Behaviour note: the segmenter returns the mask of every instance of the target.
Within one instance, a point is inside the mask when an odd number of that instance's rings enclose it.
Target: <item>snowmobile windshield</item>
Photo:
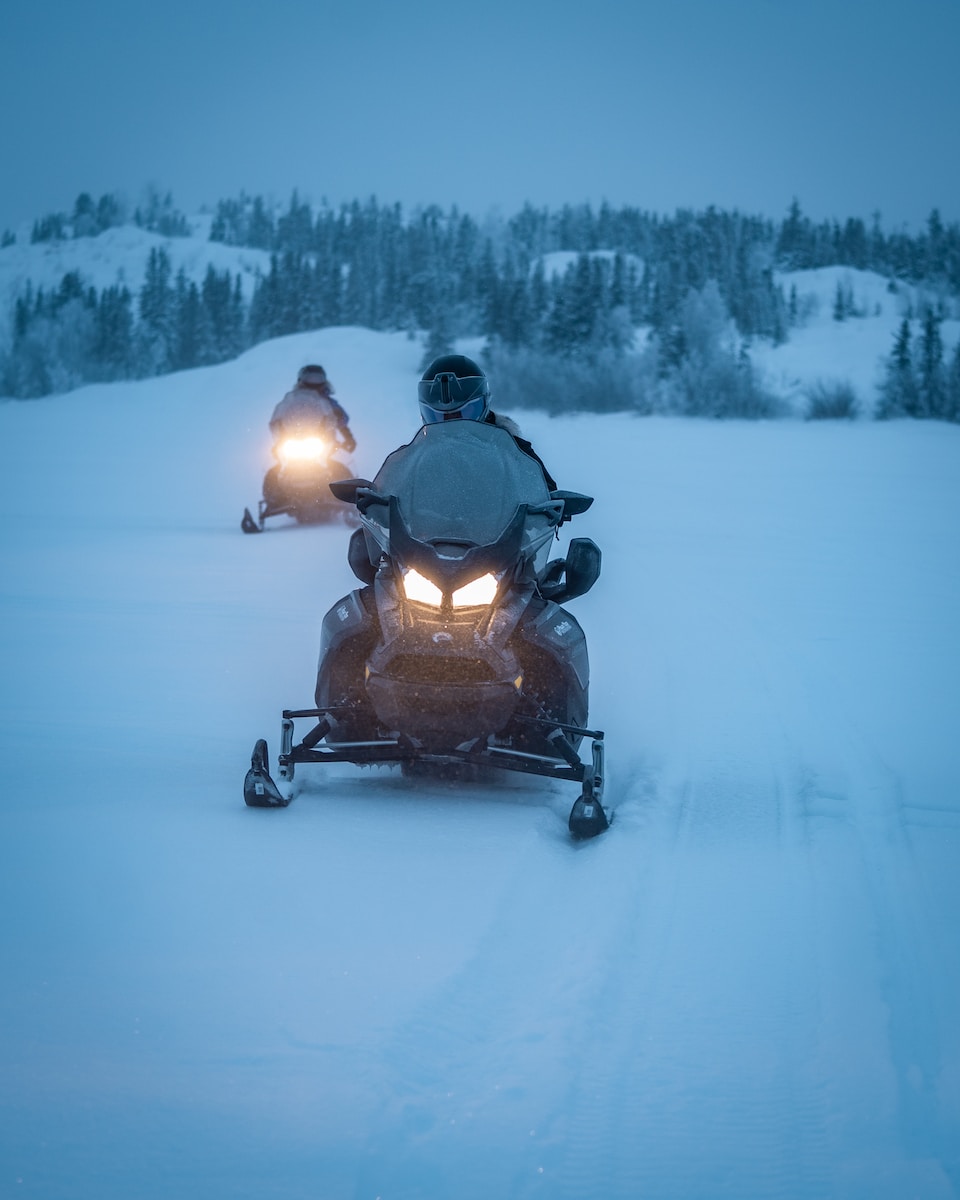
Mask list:
[[[520,450],[508,432],[496,426],[469,421],[452,421],[423,427],[411,443],[390,454],[373,483],[373,491],[396,498],[405,523],[413,538],[433,544],[482,546],[496,542],[516,516],[519,505],[535,507],[548,504],[551,498],[540,465]],[[528,513],[523,537],[529,547],[556,524],[555,513]],[[370,514],[379,524],[387,525],[389,518],[382,505],[370,509]]]

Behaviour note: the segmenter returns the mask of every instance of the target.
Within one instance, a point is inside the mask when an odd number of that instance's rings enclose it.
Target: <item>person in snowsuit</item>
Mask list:
[[[300,369],[294,388],[286,394],[276,406],[269,422],[269,427],[275,443],[303,426],[319,423],[325,424],[332,423],[340,437],[343,448],[349,454],[356,449],[356,442],[348,426],[348,415],[333,395],[333,388],[322,365],[309,364]]]
[[[263,496],[268,505],[280,505],[283,501],[284,490],[281,481],[282,466],[279,460],[279,447],[285,438],[326,428],[332,428],[339,437],[339,445],[349,454],[356,449],[356,441],[348,426],[348,415],[333,395],[333,388],[323,367],[317,364],[308,364],[300,369],[295,385],[277,404],[270,419],[269,426],[273,441],[272,453],[277,462],[268,470],[263,483]]]
[[[463,355],[451,354],[435,358],[426,369],[418,385],[419,406],[424,425],[458,419],[474,420],[494,425],[509,432],[519,449],[538,463],[543,473],[549,491],[557,491],[557,485],[530,442],[522,437],[518,426],[511,419],[495,413],[489,406],[490,386],[484,372],[474,361]]]

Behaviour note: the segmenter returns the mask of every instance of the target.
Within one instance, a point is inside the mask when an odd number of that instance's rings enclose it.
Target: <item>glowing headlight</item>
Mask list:
[[[498,588],[498,582],[494,574],[488,573],[475,579],[453,592],[452,603],[454,607],[480,606],[492,603]]]
[[[403,587],[407,599],[426,604],[439,608],[442,602],[442,592],[438,587],[415,570],[409,569],[403,574]]]
[[[326,443],[321,437],[315,437],[294,438],[288,439],[280,445],[278,452],[280,458],[284,463],[309,461],[314,462],[322,460],[325,456],[327,448]]]
[[[498,582],[494,574],[488,573],[475,579],[453,592],[451,599],[453,607],[483,606],[491,604],[498,590]],[[403,588],[407,599],[439,608],[442,604],[443,594],[441,589],[414,569],[408,569],[403,576]]]

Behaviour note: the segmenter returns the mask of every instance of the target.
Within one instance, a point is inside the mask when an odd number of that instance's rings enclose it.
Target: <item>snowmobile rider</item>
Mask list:
[[[519,449],[537,462],[543,472],[547,487],[551,491],[557,490],[557,484],[529,442],[520,435],[519,427],[510,419],[495,413],[489,407],[490,385],[482,369],[471,359],[463,355],[451,354],[435,358],[426,369],[418,385],[419,404],[424,425],[459,419],[472,420],[492,424],[509,432]]]
[[[509,433],[520,451],[536,462],[542,472],[549,493],[557,493],[557,484],[528,440],[524,439],[514,421],[493,412],[489,406],[490,386],[485,374],[476,362],[463,355],[451,354],[435,358],[426,369],[418,385],[419,404],[424,426],[452,420],[469,420],[493,425]],[[366,585],[373,584],[381,554],[379,546],[365,529],[356,529],[351,536],[348,552],[348,561],[355,575]],[[559,589],[567,564],[564,558],[548,563],[538,582],[541,596],[549,600]],[[571,511],[581,512],[593,502],[590,497],[578,497],[573,493],[558,493],[568,499],[578,499],[586,502]],[[569,520],[571,515],[564,515],[561,522]]]
[[[298,426],[320,423],[334,425],[340,438],[343,449],[350,454],[356,449],[356,441],[348,426],[348,415],[333,395],[333,388],[323,367],[317,364],[308,364],[300,369],[293,389],[287,393],[276,406],[269,422],[269,426],[275,445],[281,441],[284,435],[295,431]]]

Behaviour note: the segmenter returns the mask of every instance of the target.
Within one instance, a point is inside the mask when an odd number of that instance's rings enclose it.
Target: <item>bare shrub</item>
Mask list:
[[[854,420],[861,414],[861,405],[854,389],[848,381],[821,381],[810,386],[805,392],[806,404],[805,420]]]

